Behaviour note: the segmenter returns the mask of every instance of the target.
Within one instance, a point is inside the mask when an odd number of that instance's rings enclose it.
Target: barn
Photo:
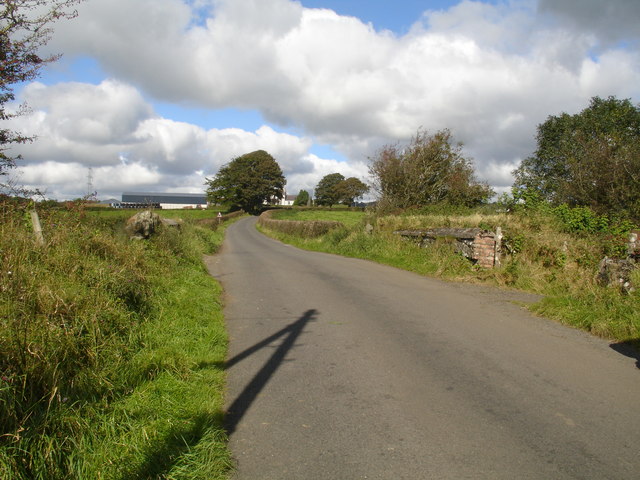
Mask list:
[[[124,192],[122,195],[122,203],[113,205],[116,207],[125,208],[141,208],[150,206],[154,208],[171,209],[207,208],[207,197],[205,193],[194,194],[190,193],[172,193],[150,192]]]

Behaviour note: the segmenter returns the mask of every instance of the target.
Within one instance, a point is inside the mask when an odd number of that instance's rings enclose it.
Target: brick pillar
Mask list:
[[[496,241],[495,234],[491,232],[482,232],[474,237],[473,250],[473,258],[478,263],[476,264],[484,268],[493,268],[496,262]]]

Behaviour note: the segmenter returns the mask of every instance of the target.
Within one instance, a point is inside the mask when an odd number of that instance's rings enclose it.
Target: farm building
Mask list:
[[[294,203],[297,197],[297,195],[292,195],[286,194],[285,190],[285,194],[278,204],[282,206],[292,206]]]
[[[186,193],[171,193],[149,192],[124,192],[122,195],[122,200],[121,204],[114,204],[115,207],[126,208],[138,208],[148,206],[155,208],[170,209],[207,208],[207,198],[205,193],[196,194]]]

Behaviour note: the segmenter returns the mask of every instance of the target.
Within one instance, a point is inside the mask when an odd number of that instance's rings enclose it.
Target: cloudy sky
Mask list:
[[[65,199],[87,194],[89,169],[98,198],[120,198],[123,191],[200,192],[206,179],[234,157],[261,148],[272,154],[285,172],[288,193],[312,189],[323,175],[335,172],[367,180],[368,160],[383,144],[407,141],[420,127],[432,131],[449,128],[475,162],[478,176],[503,192],[512,184],[511,170],[535,148],[536,126],[550,115],[583,110],[592,96],[614,96],[640,102],[640,3],[636,0],[395,0],[87,0],[79,7],[77,19],[58,23],[48,50],[65,54],[59,62],[46,68],[38,81],[17,87],[18,101],[27,101],[32,113],[15,121],[14,127],[39,137],[36,142],[21,148],[20,183],[45,190],[50,198]]]

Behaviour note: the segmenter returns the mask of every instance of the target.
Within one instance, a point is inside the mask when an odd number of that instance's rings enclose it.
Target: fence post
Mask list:
[[[494,247],[494,267],[499,267],[501,264],[501,258],[500,260],[501,252],[501,244],[503,236],[501,227],[499,225],[496,229],[494,238],[495,242]]]
[[[44,245],[44,240],[42,232],[42,229],[37,211],[32,209],[30,212],[33,229],[36,243],[39,247]]]
[[[638,234],[635,232],[631,232],[629,235],[629,239],[628,243],[627,252],[628,256],[630,257],[634,256],[638,247]]]

